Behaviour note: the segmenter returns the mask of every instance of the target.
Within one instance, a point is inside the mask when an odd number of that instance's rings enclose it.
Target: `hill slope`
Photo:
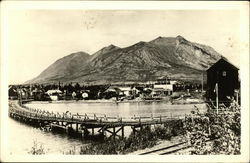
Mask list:
[[[82,52],[74,53],[57,61],[45,70],[36,78],[28,82],[30,83],[53,82],[61,81],[62,82],[86,82],[94,84],[99,84],[119,82],[144,82],[150,80],[154,80],[160,77],[168,76],[185,80],[197,80],[197,77],[201,75],[201,72],[217,61],[221,56],[211,47],[191,42],[180,36],[175,37],[160,37],[148,42],[139,42],[131,46],[125,48],[121,48],[111,45],[103,48],[92,55],[87,54]]]

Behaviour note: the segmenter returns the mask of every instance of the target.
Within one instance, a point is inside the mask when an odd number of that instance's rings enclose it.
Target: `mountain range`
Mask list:
[[[201,74],[210,66],[222,57],[220,54],[215,51],[212,47],[192,42],[187,40],[181,36],[175,37],[160,37],[148,42],[141,41],[133,45],[123,48],[118,47],[112,44],[103,48],[91,55],[84,52],[79,52],[73,53],[60,59],[59,59],[47,68],[39,75],[35,78],[26,82],[27,83],[50,83],[59,81],[65,83],[70,82],[74,82],[94,84],[125,83],[145,82],[155,80],[159,78],[166,77],[188,81],[194,81],[201,80]]]

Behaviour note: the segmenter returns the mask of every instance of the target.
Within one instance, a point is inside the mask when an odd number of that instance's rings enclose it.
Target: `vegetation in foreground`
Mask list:
[[[147,126],[143,128],[140,131],[136,132],[132,132],[129,136],[122,139],[123,138],[106,138],[101,142],[93,142],[86,146],[82,146],[80,150],[79,154],[92,154],[90,155],[100,154],[104,155],[109,154],[126,154],[134,151],[151,147],[155,145],[159,139],[168,140],[170,140],[172,136],[175,136],[181,134],[183,130],[182,127],[183,126],[182,121],[178,120],[177,122],[176,120],[171,122],[170,121],[168,125],[160,125],[153,127]],[[70,151],[65,153],[77,154],[75,152]]]
[[[240,154],[241,145],[241,121],[240,106],[234,102],[228,107],[221,107],[218,115],[215,108],[210,108],[205,114],[201,114],[198,110],[188,117],[187,116],[184,125],[186,131],[187,137],[191,146],[193,147],[190,152],[190,154],[206,155],[210,154],[215,155],[219,154],[236,155]],[[206,141],[210,139],[212,141]]]
[[[45,154],[45,151],[43,145],[38,143],[37,140],[33,140],[33,145],[30,151],[28,151],[29,154],[36,155],[40,155]]]

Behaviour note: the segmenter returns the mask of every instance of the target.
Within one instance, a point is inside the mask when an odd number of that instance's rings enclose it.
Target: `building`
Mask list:
[[[163,94],[168,95],[172,95],[173,91],[173,82],[169,81],[171,80],[167,78],[162,78],[164,79],[158,79],[156,83],[154,84],[153,89],[153,94],[156,95],[162,95],[160,94],[165,95]]]
[[[62,90],[61,92],[58,88],[57,90],[49,90],[46,92],[49,96],[52,101],[56,101],[59,100],[59,96],[63,95],[62,94]]]
[[[119,95],[123,95],[128,96],[131,94],[131,88],[129,87],[117,87],[118,90],[119,88]]]
[[[238,90],[239,88],[238,68],[232,64],[226,59],[222,57],[220,60],[219,60],[207,70],[207,93],[206,91],[207,99],[210,100],[215,101],[216,99],[216,85],[217,83],[218,91],[218,96],[219,102],[225,102],[229,101],[229,97],[233,97],[235,94],[235,90]]]
[[[9,86],[8,91],[9,99],[13,99],[14,100],[18,98],[18,96],[17,89],[12,86]]]

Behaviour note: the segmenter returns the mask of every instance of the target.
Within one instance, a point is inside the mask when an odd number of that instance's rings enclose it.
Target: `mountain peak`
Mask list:
[[[175,38],[180,39],[184,39],[184,37],[180,35],[179,35]]]
[[[137,46],[140,45],[146,45],[148,43],[144,41],[141,41],[135,44],[133,44]]]
[[[96,52],[92,55],[92,59],[90,60],[93,60],[98,57],[102,55],[116,50],[121,49],[121,48],[112,44],[109,45],[104,47],[98,51]]]
[[[177,40],[182,41],[187,41],[183,36],[179,35],[176,37]]]
[[[119,49],[121,48],[112,44],[109,45],[103,48],[104,49]]]
[[[70,58],[84,57],[89,57],[90,55],[88,53],[81,51],[73,53],[72,53],[68,55],[61,58],[62,59],[56,60],[58,61]]]
[[[176,38],[174,37],[164,37],[160,36],[155,39],[149,42],[151,43],[159,45],[174,44],[175,44],[176,40]]]
[[[175,37],[164,37],[160,36],[150,42],[141,41],[125,48],[120,48],[112,44],[102,48],[91,56],[84,52],[79,52],[73,53],[57,61],[45,70],[36,78],[30,81],[30,83],[43,82],[50,82],[58,81],[67,82],[71,81],[78,82],[88,82],[104,84],[106,82],[110,83],[115,82],[139,82],[143,81],[154,80],[162,76],[169,76],[183,80],[188,80],[192,79],[197,80],[201,73],[203,71],[218,60],[220,55],[212,48],[202,44],[194,43],[185,39],[183,36],[179,35]]]
[[[90,55],[88,53],[81,51],[73,53],[72,53],[69,55],[67,56],[71,56],[78,55],[76,56],[83,55]]]

